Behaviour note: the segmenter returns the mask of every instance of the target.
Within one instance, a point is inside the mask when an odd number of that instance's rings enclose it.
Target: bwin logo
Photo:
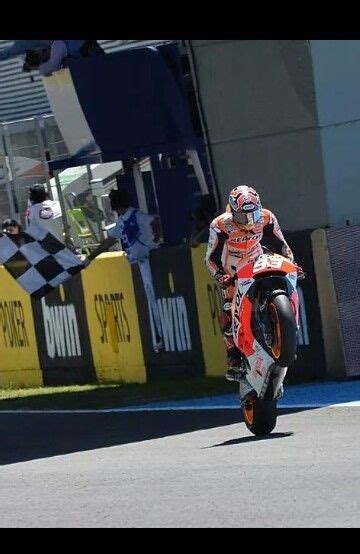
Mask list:
[[[44,323],[47,352],[48,356],[52,359],[56,357],[77,357],[82,355],[77,319],[74,304],[59,306],[47,306],[43,297],[41,303]]]
[[[192,350],[191,337],[186,304],[184,296],[175,296],[158,298],[157,303],[159,310],[163,342],[165,351],[179,352]],[[174,295],[174,285],[172,276],[170,272],[169,277],[170,290]],[[154,324],[150,316],[151,331],[154,339]]]

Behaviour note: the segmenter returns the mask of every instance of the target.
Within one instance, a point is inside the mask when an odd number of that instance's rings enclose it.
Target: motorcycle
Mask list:
[[[243,355],[246,374],[239,379],[239,398],[246,426],[254,435],[269,434],[275,428],[277,419],[277,401],[281,398],[283,391],[283,384],[288,368],[296,360],[297,334],[299,322],[299,302],[297,290],[297,282],[306,276],[297,265],[281,255],[267,252],[262,254],[253,262],[247,264],[238,270],[235,277],[235,293],[232,307],[233,327],[233,335],[236,346]]]

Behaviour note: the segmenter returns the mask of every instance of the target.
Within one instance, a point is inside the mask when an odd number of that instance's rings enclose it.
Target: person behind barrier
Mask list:
[[[40,184],[36,184],[29,188],[29,205],[25,214],[26,224],[28,227],[31,222],[36,222],[44,227],[60,241],[64,242],[63,224],[62,217],[62,212],[60,202],[54,200],[50,200],[48,193],[45,189],[44,185]]]
[[[227,358],[228,368],[225,376],[227,380],[232,381],[237,380],[242,370],[243,361],[242,355],[236,347],[233,340],[231,307],[235,290],[233,278],[237,270],[245,264],[255,260],[264,250],[260,243],[264,236],[273,241],[273,251],[281,254],[293,262],[294,256],[284,237],[276,217],[271,211],[262,207],[259,195],[254,188],[245,185],[236,187],[230,191],[228,204],[225,212],[214,219],[210,224],[209,238],[205,261],[207,267],[212,276],[217,280],[222,290],[223,300],[223,308],[222,321],[224,341],[227,351]]]
[[[155,351],[159,351],[163,347],[160,316],[155,294],[149,258],[151,251],[159,246],[161,235],[160,221],[157,215],[150,215],[130,206],[128,195],[126,189],[114,190],[109,193],[109,198],[112,209],[118,214],[118,219],[114,227],[108,231],[109,235],[87,258],[88,263],[100,254],[106,251],[119,240],[130,264],[137,264],[139,268],[148,302],[150,314],[154,323],[155,340],[153,346]]]
[[[20,235],[22,231],[21,225],[15,220],[10,218],[5,220],[4,220],[2,224],[2,229],[5,234],[14,235]]]

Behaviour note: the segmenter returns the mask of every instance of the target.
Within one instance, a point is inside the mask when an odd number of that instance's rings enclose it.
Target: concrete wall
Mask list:
[[[359,61],[360,57],[360,40],[310,40],[310,48],[313,66],[317,108],[319,125],[322,127],[326,125],[351,122],[360,118],[360,105],[359,101],[360,81]]]
[[[275,210],[284,229],[293,230],[324,226],[328,223],[328,213],[322,157],[322,147],[316,106],[311,55],[308,41],[239,40],[235,41],[192,41],[200,94],[209,135],[216,175],[224,206],[228,190],[233,186],[242,182],[252,182],[262,195],[263,204]]]
[[[360,224],[360,82],[360,40],[315,40],[310,43],[313,63],[314,79],[315,88],[325,174],[329,220],[328,224],[332,227],[341,227]]]

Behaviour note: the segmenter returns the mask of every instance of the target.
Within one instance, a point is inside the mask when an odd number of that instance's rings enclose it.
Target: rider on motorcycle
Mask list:
[[[260,243],[264,236],[271,240],[271,250],[280,253],[293,262],[293,254],[283,235],[275,215],[269,210],[262,207],[259,196],[255,189],[245,185],[236,187],[230,191],[228,204],[225,212],[214,219],[210,225],[210,232],[205,262],[208,269],[218,282],[222,290],[223,302],[222,327],[227,356],[228,369],[224,378],[230,381],[238,380],[243,368],[242,354],[236,347],[233,340],[231,306],[235,291],[233,278],[237,270],[242,266],[253,261],[264,251]]]

